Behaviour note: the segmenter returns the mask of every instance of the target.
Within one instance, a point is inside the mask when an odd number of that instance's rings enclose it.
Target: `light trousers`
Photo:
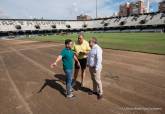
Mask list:
[[[103,90],[101,78],[101,74],[102,68],[101,68],[96,71],[97,70],[93,67],[89,67],[90,75],[91,73],[91,78],[93,82],[93,91],[96,92],[101,95],[103,94]]]

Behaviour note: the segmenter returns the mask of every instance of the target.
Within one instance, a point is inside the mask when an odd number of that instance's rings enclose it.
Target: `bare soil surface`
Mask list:
[[[92,84],[88,69],[87,68],[85,82],[85,87],[80,87],[77,84],[77,89],[73,93],[77,96],[73,99],[66,99],[64,93],[65,95],[65,76],[60,62],[59,66],[55,69],[50,69],[49,65],[52,63],[60,52],[64,45],[63,44],[47,42],[22,41],[20,40],[0,40],[0,114],[165,114],[165,56],[161,55],[148,54],[144,53],[133,52],[123,51],[116,50],[104,49],[103,59],[103,63],[102,80],[104,92],[104,98],[98,101],[96,96],[88,96],[89,89],[92,89]]]

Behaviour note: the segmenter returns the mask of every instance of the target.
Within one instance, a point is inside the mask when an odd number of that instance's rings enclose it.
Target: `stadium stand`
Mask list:
[[[0,36],[6,36],[12,34],[20,35],[25,34],[23,35],[30,34],[36,34],[51,33],[66,32],[70,32],[89,31],[97,31],[116,32],[165,32],[165,13],[161,13],[157,12],[158,13],[149,13],[137,15],[133,15],[125,17],[119,17],[121,16],[116,17],[102,18],[84,21],[76,20],[40,20],[34,19],[36,20],[28,19],[0,19]]]

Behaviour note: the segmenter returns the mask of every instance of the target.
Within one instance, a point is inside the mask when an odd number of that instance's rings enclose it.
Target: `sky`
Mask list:
[[[76,19],[76,16],[82,14],[86,14],[92,16],[94,19],[96,10],[95,6],[96,0],[0,0],[0,19],[1,17],[16,18],[22,18],[24,19],[29,18],[27,19],[37,18],[52,19]],[[98,17],[106,17],[110,16],[119,11],[119,5],[124,3],[128,1],[138,1],[136,0],[98,0]],[[151,2],[150,10],[153,11],[157,11],[158,9],[158,2],[163,1],[161,0],[150,0]]]

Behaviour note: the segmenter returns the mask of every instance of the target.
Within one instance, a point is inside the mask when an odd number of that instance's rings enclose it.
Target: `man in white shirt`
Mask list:
[[[91,46],[91,51],[89,52],[87,61],[87,65],[89,68],[89,69],[93,83],[93,91],[89,93],[90,95],[95,94],[98,96],[98,99],[102,99],[103,98],[103,94],[102,83],[101,79],[102,63],[102,52],[103,54],[102,48],[97,44],[97,40],[94,36],[89,42],[90,48]]]

